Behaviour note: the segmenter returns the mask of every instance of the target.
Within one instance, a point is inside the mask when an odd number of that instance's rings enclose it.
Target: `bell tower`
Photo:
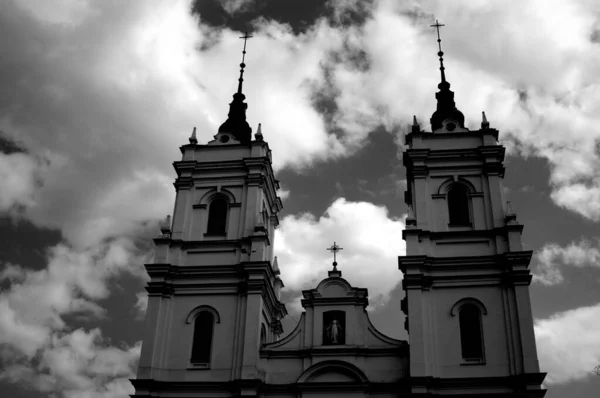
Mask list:
[[[137,395],[142,397],[183,396],[257,396],[256,388],[264,378],[259,355],[261,345],[277,341],[283,332],[280,320],[287,314],[285,306],[280,300],[280,290],[283,286],[276,260],[273,256],[273,237],[282,203],[276,193],[280,186],[273,173],[270,146],[264,141],[260,124],[253,140],[246,118],[246,105],[242,87],[245,64],[243,57],[237,93],[233,96],[228,117],[212,140],[204,144],[198,142],[195,127],[188,144],[181,146],[182,160],[174,162],[176,198],[172,220],[168,216],[161,228],[161,235],[154,239],[155,247],[154,263],[145,265],[150,278],[146,288],[149,298],[137,378],[132,381]],[[246,41],[250,36],[243,37],[245,54]]]
[[[411,386],[413,396],[425,397],[441,394],[460,396],[544,397],[546,390],[540,388],[545,375],[539,371],[529,293],[531,275],[528,267],[533,252],[523,251],[521,240],[522,227],[508,204],[504,206],[502,187],[505,148],[498,144],[498,131],[490,127],[484,113],[480,129],[473,131],[465,127],[463,115],[456,107],[450,85],[446,80],[439,31],[440,24],[436,22],[438,37],[441,78],[436,95],[437,107],[431,118],[431,132],[422,131],[415,116],[411,132],[406,136],[407,149],[404,154],[408,185],[404,198],[409,210],[403,237],[406,242],[407,255],[399,258],[399,267],[404,274],[403,287],[405,294],[400,306],[407,316],[405,326],[409,334]]]

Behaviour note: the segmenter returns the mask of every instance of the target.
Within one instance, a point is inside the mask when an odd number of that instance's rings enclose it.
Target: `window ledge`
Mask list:
[[[190,364],[187,369],[188,370],[205,370],[210,369],[210,364],[208,363],[190,363]]]
[[[204,237],[225,237],[228,235],[225,233],[206,233],[205,232]]]
[[[462,359],[462,362],[459,364],[462,366],[485,365],[486,363],[484,359]]]

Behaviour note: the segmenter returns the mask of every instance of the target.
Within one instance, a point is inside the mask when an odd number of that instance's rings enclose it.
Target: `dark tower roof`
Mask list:
[[[443,120],[452,119],[462,128],[464,127],[464,115],[456,107],[454,100],[454,94],[450,89],[450,83],[446,81],[445,74],[445,69],[443,63],[443,53],[441,49],[441,41],[439,33],[439,27],[444,26],[436,20],[436,24],[431,26],[436,27],[438,36],[438,42],[439,50],[438,54],[440,63],[441,81],[438,85],[439,91],[435,94],[437,101],[437,108],[430,120],[432,128],[432,132],[442,127]]]
[[[246,51],[246,40],[251,37],[247,33],[240,38],[244,38],[244,45],[243,54],[240,72],[240,76],[238,80],[238,90],[233,96],[233,100],[230,104],[230,109],[228,115],[228,119],[219,127],[218,132],[226,132],[234,135],[235,139],[239,140],[243,144],[249,144],[251,140],[251,128],[246,120],[246,110],[248,105],[244,101],[246,96],[242,93],[243,75],[246,64],[244,63]]]

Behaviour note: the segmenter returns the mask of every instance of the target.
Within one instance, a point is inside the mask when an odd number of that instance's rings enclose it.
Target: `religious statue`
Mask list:
[[[339,344],[338,338],[340,335],[342,330],[341,326],[338,322],[338,321],[334,319],[330,325],[328,326],[326,330],[331,344]]]

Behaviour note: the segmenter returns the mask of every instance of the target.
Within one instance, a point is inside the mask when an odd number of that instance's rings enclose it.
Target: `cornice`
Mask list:
[[[402,340],[402,344],[392,347],[369,347],[344,345],[328,346],[322,346],[310,348],[294,349],[287,349],[283,350],[277,349],[261,348],[260,353],[260,358],[316,358],[330,356],[334,357],[345,356],[377,357],[386,356],[395,356],[408,358],[409,354],[409,347],[408,342]]]
[[[318,298],[301,299],[301,305],[305,308],[315,307],[320,306],[343,305],[352,305],[361,306],[364,308],[368,306],[368,298],[346,297],[322,297]]]
[[[417,235],[419,239],[428,238],[433,241],[438,241],[446,239],[467,238],[493,238],[499,235],[502,236],[507,237],[509,231],[515,231],[522,233],[524,226],[521,224],[510,224],[488,229],[465,229],[445,231],[434,231],[415,228],[404,229],[402,232],[403,239],[406,240],[407,234],[412,235]]]
[[[483,388],[487,389],[492,388],[509,388],[521,392],[527,391],[528,394],[538,394],[542,398],[546,391],[545,389],[539,389],[547,373],[527,373],[518,375],[494,377],[460,378],[410,377],[410,383],[413,389],[418,388],[427,390],[424,394],[437,392],[441,390],[470,389]],[[530,397],[533,395],[526,395]]]
[[[419,170],[418,175],[422,175],[432,170],[441,169],[447,169],[449,165],[440,163],[445,163],[450,160],[458,160],[461,162],[470,161],[476,163],[472,164],[461,165],[460,168],[481,168],[484,173],[504,173],[504,168],[502,164],[505,156],[505,148],[500,145],[494,145],[492,146],[481,146],[470,148],[440,149],[432,149],[428,148],[418,149],[409,149],[404,152],[403,161],[404,166],[411,170]]]
[[[434,269],[450,268],[455,270],[457,266],[476,269],[484,266],[502,268],[511,268],[515,266],[522,266],[527,267],[532,257],[533,251],[520,251],[516,252],[510,252],[494,255],[472,256],[440,257],[435,257],[423,255],[403,256],[398,256],[399,269],[405,274],[409,268],[414,269],[416,268],[427,271]]]
[[[405,144],[409,146],[412,142],[413,138],[422,138],[425,140],[448,139],[456,137],[456,138],[469,137],[483,137],[487,135],[490,135],[495,138],[495,141],[498,141],[499,131],[493,128],[484,128],[484,129],[464,131],[465,132],[434,133],[427,131],[411,132],[405,135]]]
[[[399,268],[404,274],[402,285],[403,290],[412,289],[428,290],[433,286],[440,288],[458,283],[503,285],[504,286],[523,285],[527,286],[531,283],[532,277],[528,267],[532,252],[513,252],[504,254],[487,256],[449,257],[440,258],[425,256],[409,256],[399,257]]]
[[[129,379],[137,391],[143,392],[147,395],[136,394],[131,397],[146,398],[155,397],[157,393],[172,392],[193,393],[197,392],[208,393],[228,392],[232,394],[240,394],[241,390],[246,389],[254,390],[257,394],[264,393],[290,393],[297,394],[304,391],[333,392],[343,391],[352,392],[356,391],[373,392],[383,392],[396,393],[405,395],[409,394],[409,386],[408,379],[398,382],[387,383],[383,382],[368,382],[362,383],[350,382],[338,382],[316,383],[312,382],[280,384],[265,383],[262,379],[240,380],[217,382],[179,381],[174,382],[149,379]]]

